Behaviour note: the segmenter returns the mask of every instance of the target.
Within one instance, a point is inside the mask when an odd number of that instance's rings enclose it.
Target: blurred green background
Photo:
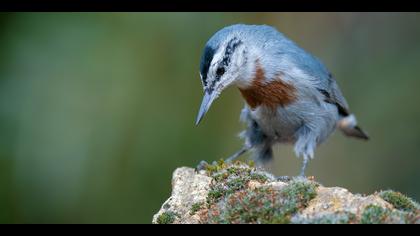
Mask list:
[[[201,124],[195,128],[194,123],[201,100],[202,90],[199,78],[199,60],[203,47],[210,36],[224,26],[236,23],[263,24],[273,25],[304,48],[321,58],[335,76],[361,125],[371,135],[371,141],[365,142],[347,138],[337,132],[317,150],[316,157],[310,164],[307,173],[326,186],[342,186],[353,192],[369,194],[376,190],[392,188],[419,200],[420,196],[420,91],[420,14],[416,13],[31,13],[11,14],[1,13],[0,21],[0,223],[150,223],[153,215],[170,194],[172,170],[181,166],[195,166],[201,160],[211,161],[227,157],[241,147],[242,142],[236,136],[244,126],[238,122],[243,102],[236,88],[230,88],[216,102]],[[277,146],[273,172],[277,175],[296,175],[301,167],[290,146]]]

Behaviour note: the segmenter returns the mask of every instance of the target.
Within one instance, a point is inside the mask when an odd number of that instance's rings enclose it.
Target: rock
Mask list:
[[[196,215],[191,215],[190,211],[193,205],[205,202],[209,191],[212,178],[203,174],[199,174],[192,168],[183,167],[175,170],[172,180],[172,195],[163,205],[161,209],[153,218],[153,223],[158,223],[159,216],[160,216],[164,213],[174,214],[176,216],[173,222],[169,223],[199,223],[199,217]]]
[[[172,181],[172,193],[170,198],[163,204],[161,209],[153,216],[153,223],[166,224],[166,223],[185,224],[210,223],[297,223],[301,224],[316,223],[407,223],[420,224],[420,209],[419,204],[400,193],[389,190],[380,192],[367,196],[351,193],[346,189],[338,187],[324,187],[312,179],[300,178],[294,178],[286,182],[280,181],[270,174],[249,164],[238,162],[229,165],[221,161],[216,164],[207,166],[205,170],[198,172],[191,168],[184,167],[174,170]]]

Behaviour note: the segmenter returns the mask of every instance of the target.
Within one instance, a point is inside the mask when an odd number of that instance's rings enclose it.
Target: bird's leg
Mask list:
[[[227,157],[226,162],[228,162],[228,163],[233,161],[235,160],[242,155],[247,152],[250,148],[246,146],[243,147],[238,151],[228,158]]]
[[[295,152],[298,157],[302,156],[303,159],[303,163],[300,174],[301,177],[305,177],[305,171],[309,161],[310,158],[311,160],[314,156],[314,152],[317,144],[318,135],[317,132],[312,131],[308,126],[304,125],[298,130],[297,135],[298,138],[295,144],[294,148]]]
[[[305,172],[308,162],[309,159],[305,154],[303,158],[303,163],[300,174],[300,177],[305,177]]]

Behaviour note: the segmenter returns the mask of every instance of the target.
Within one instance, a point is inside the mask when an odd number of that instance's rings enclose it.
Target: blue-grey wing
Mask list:
[[[349,113],[349,108],[348,104],[341,91],[336,81],[332,75],[322,62],[317,58],[311,54],[307,53],[302,49],[299,49],[303,50],[295,54],[295,59],[300,70],[304,71],[304,72],[317,80],[317,83],[313,83],[316,87],[324,96],[326,101],[337,106],[339,112],[341,116],[347,116]]]
[[[314,76],[316,76],[320,81],[317,88],[324,96],[326,102],[336,105],[338,109],[338,111],[341,116],[345,116],[349,115],[349,106],[340,89],[336,81],[332,75],[324,65],[318,58],[313,57],[313,62],[316,66],[315,69],[317,72],[312,71]]]
[[[335,104],[338,108],[340,115],[345,116],[349,115],[349,106],[335,80],[329,71],[321,61],[321,60],[309,53],[278,31],[271,27],[265,27],[264,29],[269,33],[266,38],[268,37],[272,39],[266,42],[273,42],[268,46],[273,48],[269,50],[275,54],[272,56],[280,61],[286,60],[291,62],[291,64],[308,75],[308,80],[315,80],[307,84],[312,84],[314,86],[325,96],[325,100],[330,103]],[[287,71],[288,68],[282,68]]]

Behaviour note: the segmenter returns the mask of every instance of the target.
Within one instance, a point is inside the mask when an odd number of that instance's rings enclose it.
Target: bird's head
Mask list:
[[[196,121],[197,126],[201,120],[209,109],[211,105],[224,89],[233,84],[239,85],[246,82],[242,79],[248,77],[243,73],[247,73],[248,57],[249,51],[248,53],[246,42],[237,34],[228,30],[221,30],[212,37],[207,43],[202,54],[200,68],[200,75],[204,91],[204,95]]]

